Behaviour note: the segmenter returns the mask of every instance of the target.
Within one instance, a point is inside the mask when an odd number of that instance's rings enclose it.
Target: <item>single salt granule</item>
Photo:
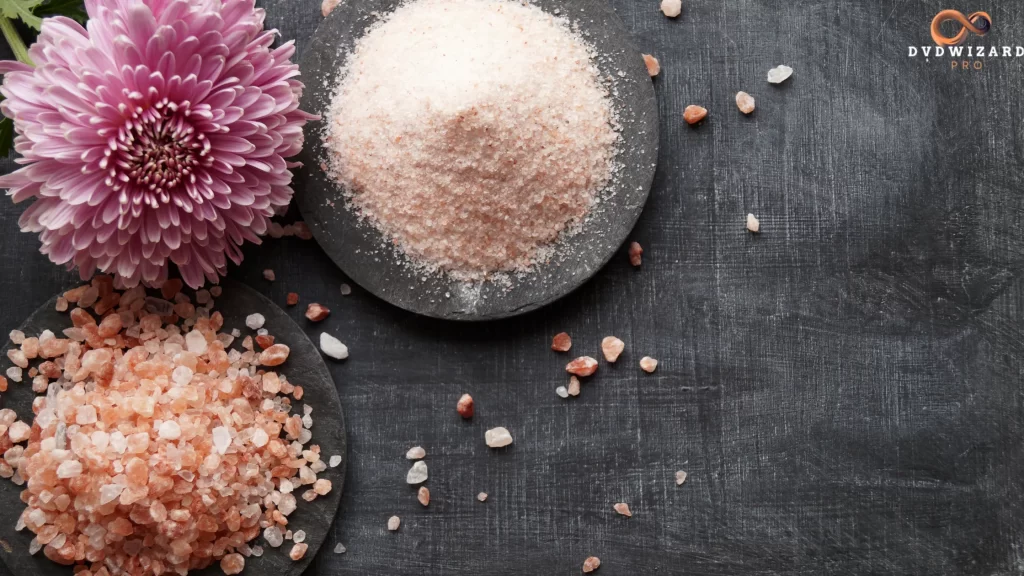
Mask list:
[[[603,339],[601,344],[602,352],[606,360],[610,363],[615,363],[624,350],[625,343],[619,338],[612,336],[608,336]]]
[[[339,360],[343,360],[348,358],[349,352],[347,346],[335,337],[323,331],[320,336],[320,347],[322,351],[326,356]]]
[[[750,232],[755,233],[759,233],[760,227],[759,219],[755,217],[752,213],[748,213],[746,220],[746,227]]]
[[[683,119],[690,125],[696,124],[702,120],[707,116],[708,112],[706,108],[696,105],[688,105],[683,112]]]
[[[743,91],[741,91],[736,94],[736,103],[739,109],[743,114],[748,115],[755,110],[755,99],[749,94]]]
[[[429,505],[430,499],[430,490],[426,487],[419,487],[417,498],[421,505],[425,507]]]
[[[564,386],[558,386],[555,391],[558,396],[562,398],[568,398],[569,394],[567,388]]]
[[[425,449],[419,446],[414,447],[409,449],[406,454],[405,457],[410,460],[418,460],[424,458],[426,454]]]
[[[406,479],[407,483],[413,485],[425,482],[428,478],[428,468],[425,462],[417,460],[407,474],[407,478]]]
[[[677,485],[681,485],[686,482],[688,474],[684,471],[680,470],[675,473],[675,480]]]
[[[587,356],[581,356],[568,363],[566,367],[566,371],[571,374],[581,377],[589,376],[595,373],[598,367],[598,363],[594,358]]]
[[[25,335],[22,331],[18,330],[12,330],[9,334],[10,341],[16,345],[21,345],[25,339]]]
[[[294,561],[298,561],[304,557],[308,549],[308,545],[304,543],[298,543],[294,545],[289,553],[289,558]]]
[[[471,395],[467,394],[463,394],[459,399],[457,405],[457,411],[460,416],[465,419],[468,419],[473,417],[475,409],[474,405],[474,401]]]
[[[292,540],[295,543],[303,543],[306,537],[306,534],[304,530],[298,530],[293,533]]]
[[[342,458],[340,455],[334,455],[330,457],[329,462],[330,468],[334,468],[341,464]]]
[[[774,84],[778,84],[783,82],[789,78],[793,73],[793,69],[790,67],[785,65],[781,65],[769,70],[767,76],[767,82]]]
[[[654,56],[647,54],[643,54],[642,56],[650,77],[656,77],[660,72],[660,64],[658,60]]]
[[[23,371],[21,367],[14,366],[7,369],[6,372],[7,378],[11,381],[18,383],[22,382],[23,378]]]
[[[400,526],[400,518],[396,515],[389,518],[387,524],[387,529],[390,531],[397,531]]]
[[[642,255],[644,251],[642,247],[639,243],[634,241],[629,245],[628,253],[630,264],[635,267],[639,267],[642,263]]]
[[[318,322],[323,320],[330,314],[330,310],[326,307],[318,303],[310,303],[307,308],[305,315],[307,319],[313,322]]]
[[[582,570],[584,573],[588,573],[592,572],[600,567],[601,563],[600,559],[595,556],[591,556],[586,559],[583,564]]]
[[[551,346],[552,350],[559,352],[566,352],[571,349],[572,343],[570,335],[566,332],[562,332],[557,334],[553,337]]]
[[[263,276],[265,280],[272,282],[276,280],[276,275],[273,269],[265,269],[263,272]]]
[[[346,552],[347,550],[345,546],[341,543],[339,541],[334,548],[334,553],[337,554],[342,554]]]
[[[239,574],[244,569],[245,563],[245,559],[241,554],[235,553],[231,553],[226,555],[221,559],[220,564],[221,570],[227,575]]]
[[[340,0],[323,0],[321,4],[321,14],[325,19],[329,14],[340,2]]]
[[[485,502],[488,498],[488,494],[485,492],[480,492],[476,497],[476,499],[480,502]]]
[[[619,514],[627,517],[631,517],[632,513],[627,503],[616,503],[613,507],[615,511]]]
[[[340,291],[343,296],[351,295],[352,291],[352,290],[351,286],[346,283],[342,283],[340,287]]]
[[[261,314],[257,313],[253,313],[246,317],[245,323],[247,327],[253,330],[257,330],[261,328],[265,325],[265,317]]]
[[[286,304],[289,306],[293,306],[297,304],[299,300],[299,295],[294,292],[289,292],[286,297]]]
[[[656,369],[658,365],[658,360],[648,356],[644,356],[640,361],[640,366],[645,372],[649,373],[653,373]]]
[[[507,428],[501,427],[498,427],[487,430],[485,433],[485,442],[488,447],[495,448],[505,447],[513,443],[513,439]]]
[[[661,10],[665,16],[672,18],[678,17],[681,13],[681,0],[662,0],[660,6]]]

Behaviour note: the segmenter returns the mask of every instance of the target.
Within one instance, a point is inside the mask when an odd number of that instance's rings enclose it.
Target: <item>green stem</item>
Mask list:
[[[27,48],[14,26],[12,21],[5,16],[0,15],[0,31],[2,31],[4,37],[10,46],[17,60],[31,66],[35,66],[29,56]]]

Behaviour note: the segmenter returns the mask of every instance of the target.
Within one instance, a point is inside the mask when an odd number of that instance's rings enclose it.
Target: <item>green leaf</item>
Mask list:
[[[75,20],[84,25],[88,18],[84,5],[83,0],[48,0],[37,6],[33,12],[37,16],[41,17],[56,16],[65,16]]]
[[[40,17],[33,14],[33,9],[40,4],[43,0],[0,0],[0,12],[4,16],[11,19],[19,18],[27,25],[33,28],[37,31],[41,29],[42,21]]]

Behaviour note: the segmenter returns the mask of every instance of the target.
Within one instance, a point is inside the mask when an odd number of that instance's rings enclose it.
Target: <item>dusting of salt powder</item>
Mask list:
[[[570,29],[569,22],[531,5],[501,0],[416,0],[387,15],[357,42],[342,71],[324,135],[330,175],[343,184],[356,211],[393,240],[413,264],[429,272],[442,270],[459,280],[480,280],[507,272],[520,274],[553,256],[553,242],[576,232],[613,176],[619,134],[610,99],[587,43]]]

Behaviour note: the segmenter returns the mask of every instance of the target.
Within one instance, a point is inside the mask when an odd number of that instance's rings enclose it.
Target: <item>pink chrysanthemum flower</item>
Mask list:
[[[166,279],[170,261],[177,265],[186,283],[194,287],[225,274],[227,261],[241,262],[240,244],[247,240],[258,244],[272,214],[288,204],[292,195],[288,158],[301,150],[303,122],[314,117],[297,109],[301,90],[291,42],[271,51],[275,31],[263,31],[264,12],[248,0],[86,0],[87,29],[64,17],[48,18],[29,53],[35,68],[15,62],[0,63],[0,72],[5,72],[0,110],[15,122],[15,146],[24,167],[0,179],[15,203],[36,198],[19,220],[22,231],[40,233],[41,251],[55,263],[78,267],[84,279],[98,270],[115,274],[124,285],[154,284]]]

